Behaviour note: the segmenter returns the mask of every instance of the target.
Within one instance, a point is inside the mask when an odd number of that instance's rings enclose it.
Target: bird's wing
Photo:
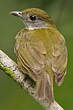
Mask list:
[[[38,41],[33,38],[35,37],[32,37],[29,41],[30,36],[32,36],[32,34],[29,34],[29,36],[25,36],[27,35],[23,33],[23,36],[20,32],[17,36],[16,42],[15,49],[18,59],[18,65],[22,72],[23,70],[23,73],[27,73],[32,79],[36,81],[36,96],[40,98],[41,99],[45,98],[49,101],[53,101],[54,98],[53,93],[53,79],[51,75],[45,70],[46,58],[47,51],[43,43],[43,41],[42,43],[39,39]],[[25,69],[26,71],[26,72],[24,71]]]
[[[61,85],[62,82],[66,73],[67,61],[67,49],[65,43],[65,41],[62,35],[60,35],[60,36],[57,43],[54,45],[52,56],[53,56],[52,61],[52,69],[54,72],[55,76],[55,80],[59,86],[60,85]]]
[[[26,37],[19,34],[16,41],[15,49],[18,59],[18,65],[22,72],[23,71],[25,74],[24,70],[26,69],[27,72],[26,72],[32,79],[36,81],[36,95],[38,98],[45,99],[45,98],[49,101],[47,102],[53,101],[54,97],[53,96],[53,79],[44,69],[46,61],[46,55],[47,53],[45,48],[42,42],[40,41],[36,42],[38,41],[34,41],[33,43],[33,40],[27,40],[24,38]],[[30,38],[30,35],[29,36]]]
[[[28,75],[30,76],[35,79],[37,78],[35,77],[39,76],[38,73],[39,75],[41,71],[44,67],[45,59],[46,50],[42,42],[39,41],[37,42],[26,41],[28,40],[25,41],[25,39],[22,35],[21,37],[23,38],[18,37],[16,41],[15,49],[18,59],[18,64],[21,69],[22,67],[23,72],[25,68],[29,73],[32,73]]]

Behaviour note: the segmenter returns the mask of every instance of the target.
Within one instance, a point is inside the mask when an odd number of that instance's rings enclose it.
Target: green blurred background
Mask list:
[[[43,9],[48,12],[49,16],[51,16],[55,23],[56,23],[57,27],[64,36],[65,38],[68,50],[68,63],[67,74],[63,83],[61,87],[58,87],[55,83],[54,86],[55,98],[58,103],[62,105],[65,110],[73,110],[73,66],[72,68],[73,62],[73,50],[72,52],[73,46],[73,0],[0,0],[0,49],[1,49],[7,54],[14,60],[16,61],[16,56],[15,56],[13,48],[15,43],[15,39],[14,39],[17,33],[20,29],[24,27],[23,23],[17,18],[13,16],[9,15],[9,12],[15,10],[22,10],[28,8],[34,7]],[[19,85],[6,75],[5,74],[5,73],[0,70],[0,110],[35,110],[43,110],[43,109],[32,97],[27,94],[29,93],[24,92],[24,91]]]

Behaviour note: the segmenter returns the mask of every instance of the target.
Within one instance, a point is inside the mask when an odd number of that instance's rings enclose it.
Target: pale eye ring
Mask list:
[[[33,21],[37,20],[36,19],[36,16],[34,15],[30,15],[30,19]]]

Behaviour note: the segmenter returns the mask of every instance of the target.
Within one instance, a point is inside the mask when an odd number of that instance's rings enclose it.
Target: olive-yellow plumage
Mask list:
[[[20,16],[23,21],[24,21],[25,27],[24,29],[23,29],[17,34],[16,39],[15,50],[16,52],[18,65],[22,72],[28,74],[36,83],[36,94],[39,99],[47,99],[50,104],[54,99],[53,90],[53,82],[54,78],[55,80],[59,86],[62,82],[62,80],[63,80],[66,73],[67,59],[67,50],[65,45],[65,41],[63,37],[57,29],[55,25],[51,19],[46,12],[43,11],[39,9],[33,8],[32,9],[28,9],[18,13],[16,12],[12,12],[11,14],[18,16]]]

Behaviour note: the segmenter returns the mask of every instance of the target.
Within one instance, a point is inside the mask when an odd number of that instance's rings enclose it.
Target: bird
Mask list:
[[[16,41],[14,49],[17,57],[17,63],[19,68],[22,72],[22,73],[26,74],[36,83],[35,87],[36,93],[35,93],[37,97],[40,100],[47,100],[49,104],[53,102],[55,100],[53,86],[54,82],[56,82],[59,86],[62,84],[65,74],[66,76],[67,64],[67,49],[64,37],[63,36],[58,30],[55,24],[51,18],[46,11],[42,10],[43,9],[33,8],[29,8],[22,11],[14,11],[10,12],[10,14],[18,17],[22,20],[24,24],[24,28],[19,31],[16,36]]]

